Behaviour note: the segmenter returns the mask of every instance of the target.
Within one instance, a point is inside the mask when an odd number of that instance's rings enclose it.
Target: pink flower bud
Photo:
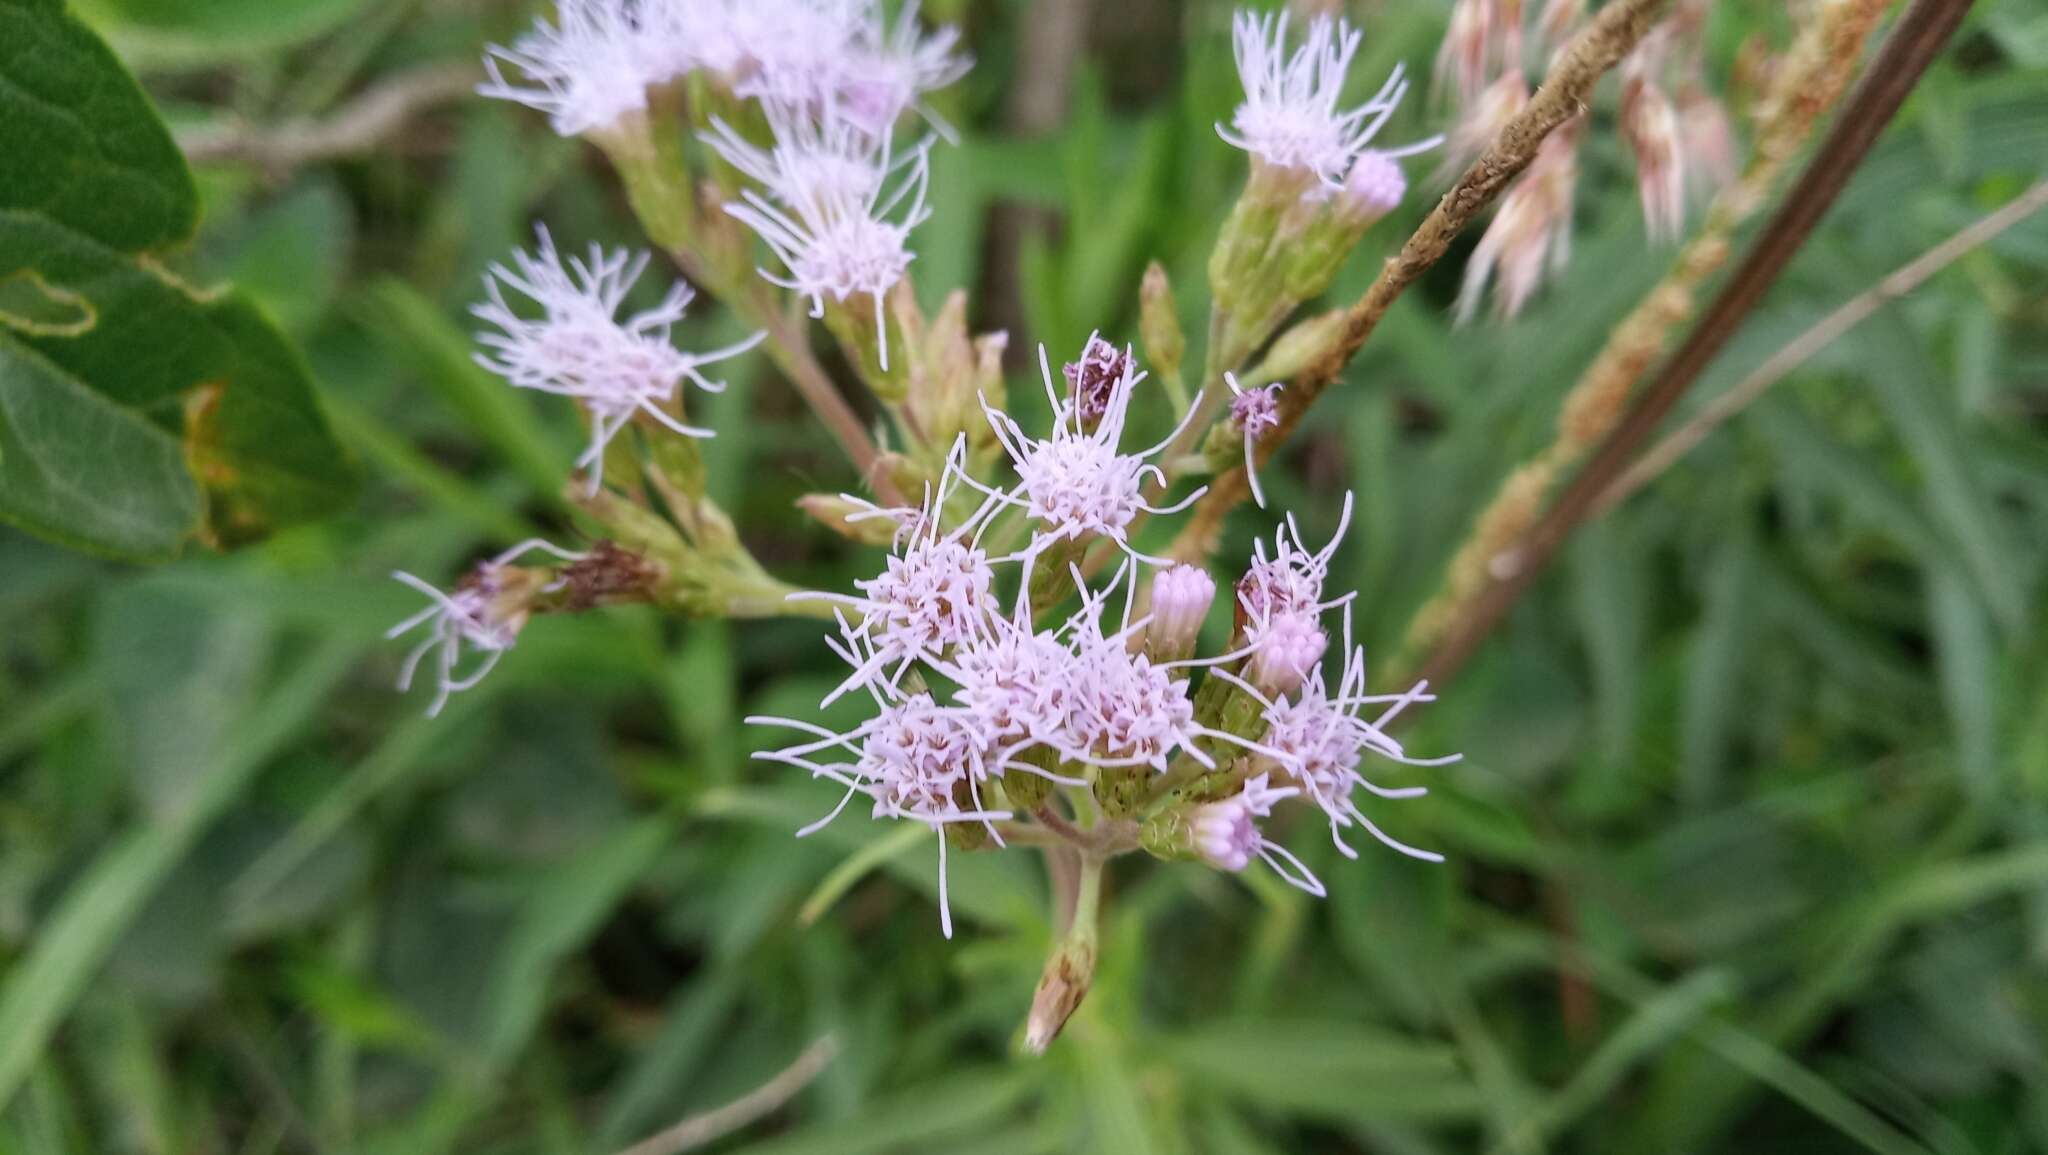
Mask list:
[[[1217,592],[1216,582],[1206,571],[1196,566],[1181,564],[1161,571],[1154,577],[1151,589],[1151,621],[1146,632],[1146,653],[1156,662],[1178,661],[1192,654],[1201,628]]]
[[[1346,210],[1358,219],[1360,227],[1367,226],[1383,217],[1399,206],[1408,187],[1405,175],[1394,154],[1376,149],[1369,149],[1359,154],[1346,178],[1342,195]]]
[[[1313,614],[1290,613],[1271,619],[1260,632],[1247,671],[1250,681],[1264,693],[1276,697],[1292,694],[1318,665],[1328,645],[1328,637]]]

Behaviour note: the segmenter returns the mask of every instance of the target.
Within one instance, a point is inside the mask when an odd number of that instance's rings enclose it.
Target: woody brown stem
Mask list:
[[[1594,507],[1601,494],[1630,465],[1654,431],[1730,339],[1822,219],[1878,137],[1970,8],[1970,0],[1913,0],[1872,61],[1844,111],[1790,193],[1695,328],[1548,513],[1512,548],[1512,564],[1493,577],[1452,623],[1418,671],[1418,676],[1437,684],[1461,667]]]
[[[1741,177],[1714,198],[1699,233],[1685,245],[1669,271],[1614,331],[1563,400],[1553,443],[1509,473],[1491,502],[1480,512],[1466,541],[1454,553],[1441,590],[1416,616],[1408,633],[1409,652],[1419,652],[1462,615],[1470,601],[1512,556],[1507,550],[1537,519],[1556,481],[1578,465],[1615,428],[1636,385],[1667,349],[1672,333],[1694,316],[1699,290],[1728,264],[1736,231],[1763,207],[1786,169],[1854,77],[1867,39],[1894,0],[1846,0],[1814,11],[1760,105],[1757,140]]]

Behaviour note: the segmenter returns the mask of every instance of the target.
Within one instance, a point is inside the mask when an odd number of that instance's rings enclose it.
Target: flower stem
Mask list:
[[[1082,853],[1077,879],[1070,923],[1047,961],[1026,1023],[1024,1045],[1030,1054],[1042,1054],[1059,1033],[1090,990],[1096,963],[1101,903],[1106,860],[1098,855]]]

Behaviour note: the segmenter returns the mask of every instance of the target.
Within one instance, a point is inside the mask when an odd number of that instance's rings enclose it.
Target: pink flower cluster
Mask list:
[[[798,730],[806,740],[757,756],[803,769],[844,789],[840,804],[805,834],[833,820],[856,795],[869,799],[874,817],[910,819],[938,829],[954,823],[979,824],[1000,845],[1007,821],[1024,816],[1011,797],[1043,798],[1044,789],[1006,789],[1024,775],[1074,790],[1079,807],[1096,805],[1087,789],[1105,774],[1137,772],[1159,782],[1176,770],[1231,779],[1225,797],[1188,807],[1189,850],[1217,867],[1235,871],[1262,857],[1293,884],[1320,896],[1323,887],[1301,862],[1259,833],[1274,804],[1296,798],[1322,809],[1341,848],[1343,830],[1360,827],[1403,853],[1436,858],[1391,839],[1366,817],[1354,792],[1399,799],[1422,791],[1378,787],[1360,771],[1367,755],[1418,765],[1382,727],[1393,714],[1429,698],[1421,685],[1401,695],[1366,695],[1362,650],[1351,647],[1347,615],[1342,673],[1329,683],[1319,667],[1329,641],[1321,620],[1351,597],[1325,598],[1323,587],[1337,542],[1309,551],[1290,518],[1268,551],[1262,542],[1236,589],[1237,619],[1230,650],[1214,657],[1192,656],[1218,586],[1205,572],[1140,553],[1126,535],[1140,511],[1160,511],[1143,497],[1150,451],[1129,454],[1120,444],[1138,374],[1127,355],[1098,422],[1086,430],[1078,409],[1090,400],[1086,362],[1068,375],[1074,387],[1061,398],[1041,352],[1055,429],[1045,440],[1032,438],[1005,412],[987,414],[1018,470],[1015,486],[1000,489],[969,477],[963,440],[917,510],[869,510],[900,527],[884,570],[846,595],[817,594],[839,603],[838,636],[830,642],[849,672],[822,704],[856,692],[872,700],[873,717],[842,732],[801,719],[756,717],[749,722]],[[1257,721],[1227,724],[1197,702],[1214,678],[1223,694],[1243,694]],[[1075,558],[1095,543],[1124,555],[1110,577],[1092,586]],[[1049,555],[1066,559],[1064,574],[1032,572]],[[1004,553],[989,544],[1028,531],[1028,542]],[[940,839],[942,923],[950,931]],[[1091,345],[1094,365],[1116,364]]]

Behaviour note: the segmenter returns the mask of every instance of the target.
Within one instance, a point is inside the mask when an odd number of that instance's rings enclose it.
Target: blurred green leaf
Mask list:
[[[77,323],[52,327],[46,321],[0,315],[0,325],[49,362],[29,369],[13,339],[1,346],[7,409],[0,417],[0,452],[13,461],[0,475],[0,515],[65,542],[125,556],[160,559],[190,536],[233,545],[337,510],[353,493],[354,471],[330,433],[300,357],[247,301],[234,295],[203,294],[179,282],[156,260],[163,248],[186,241],[197,223],[192,178],[154,112],[106,49],[57,5],[39,0],[3,0],[0,11],[0,209],[0,282],[29,284],[81,313]],[[206,496],[203,522],[189,489],[165,479],[172,460],[189,469]]]
[[[954,1150],[960,1142],[987,1130],[1022,1099],[1033,1078],[1027,1072],[1007,1071],[966,1071],[903,1091],[865,1107],[847,1120],[799,1131],[789,1136],[739,1148],[742,1155],[877,1155],[948,1137]]]
[[[1364,1025],[1301,1021],[1235,1021],[1204,1026],[1160,1043],[1162,1054],[1191,1079],[1248,1104],[1341,1120],[1454,1119],[1470,1117],[1480,1109],[1479,1092],[1459,1068],[1455,1051],[1443,1045],[1415,1040]]]
[[[288,47],[334,29],[369,6],[373,0],[72,0],[81,14],[125,52],[146,61],[183,66],[202,65]]]
[[[0,517],[58,543],[135,559],[154,560],[172,557],[199,528],[202,512],[200,497],[176,439],[145,419],[108,400],[31,349],[0,333]]]
[[[236,799],[274,750],[302,725],[354,662],[353,644],[332,644],[311,656],[279,684],[233,741],[217,752],[205,776],[196,782],[182,805],[137,826],[103,850],[46,919],[30,952],[0,981],[0,1108],[20,1089],[52,1033],[103,962],[110,947],[193,843]]]

